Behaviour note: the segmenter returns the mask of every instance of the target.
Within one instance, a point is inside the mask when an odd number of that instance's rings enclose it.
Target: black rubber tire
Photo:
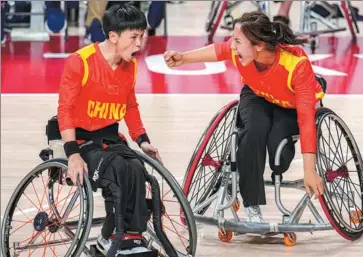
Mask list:
[[[321,125],[326,118],[332,119],[342,132],[343,136],[347,138],[347,142],[350,150],[354,159],[355,165],[359,174],[357,175],[360,181],[360,185],[361,195],[363,192],[363,164],[362,157],[360,153],[356,142],[351,132],[348,127],[344,122],[338,115],[328,108],[322,107],[317,110],[316,115],[317,139],[317,167],[319,175],[323,178],[324,186],[327,192],[328,186],[325,177],[325,171],[322,160],[323,155],[320,150],[319,150],[321,146],[320,139],[322,135]],[[353,228],[348,225],[343,219],[340,214],[336,211],[336,207],[330,195],[326,192],[319,199],[326,216],[329,220],[336,232],[344,238],[348,240],[356,240],[363,235],[363,221],[360,222],[360,229]],[[361,210],[363,210],[363,201],[362,203]]]
[[[194,257],[196,253],[197,241],[197,237],[198,239],[196,225],[191,208],[179,184],[171,173],[161,164],[156,160],[141,152],[135,151],[140,159],[149,165],[157,171],[167,183],[172,191],[174,196],[180,204],[188,227],[189,237],[190,238],[189,242],[188,249],[186,249],[187,253],[181,253],[184,254],[188,254]],[[176,251],[180,253],[180,249],[176,249]],[[167,209],[167,206],[164,207]]]
[[[10,199],[6,209],[4,215],[1,231],[1,247],[2,255],[6,257],[11,257],[9,251],[9,244],[8,240],[10,220],[11,220],[17,203],[26,187],[29,185],[33,177],[45,170],[53,167],[57,167],[67,169],[67,160],[63,159],[52,159],[47,161],[46,161],[37,166],[29,173],[22,180],[16,188]],[[90,232],[94,206],[93,201],[93,194],[90,183],[87,176],[84,176],[84,182],[82,187],[78,181],[77,187],[82,189],[85,191],[80,190],[80,194],[81,200],[87,209],[88,215],[84,215],[85,219],[83,222],[80,218],[78,224],[79,228],[83,229],[75,234],[76,240],[72,241],[72,243],[64,257],[78,257],[83,251]]]

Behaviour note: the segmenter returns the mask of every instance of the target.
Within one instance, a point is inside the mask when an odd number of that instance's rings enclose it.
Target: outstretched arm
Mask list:
[[[214,62],[224,60],[230,60],[232,55],[231,54],[230,43],[231,45],[231,40],[224,42],[220,42],[208,45],[200,48],[187,51],[182,53],[174,51],[168,51],[164,53],[164,58],[169,67],[176,67],[181,65],[190,63],[207,62]]]

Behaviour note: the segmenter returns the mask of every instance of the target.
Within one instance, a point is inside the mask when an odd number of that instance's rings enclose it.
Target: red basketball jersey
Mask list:
[[[110,67],[100,50],[97,43],[87,46],[70,55],[67,59],[61,79],[59,96],[58,119],[60,131],[71,128],[80,128],[91,131],[100,129],[118,122],[124,118],[127,125],[132,139],[135,140],[142,134],[146,133],[142,123],[135,94],[135,85],[137,64],[135,59],[131,62],[123,62],[114,70]]]
[[[276,59],[273,65],[267,71],[259,72],[253,62],[245,67],[241,64],[238,57],[231,48],[232,38],[225,42],[215,43],[215,50],[219,60],[231,60],[241,75],[241,82],[251,88],[255,94],[266,99],[268,101],[284,108],[296,108],[298,116],[298,121],[300,132],[302,154],[306,152],[316,153],[316,147],[315,108],[317,102],[324,97],[324,93],[320,85],[317,81],[310,62],[306,54],[303,49],[297,46],[283,45],[276,46]]]

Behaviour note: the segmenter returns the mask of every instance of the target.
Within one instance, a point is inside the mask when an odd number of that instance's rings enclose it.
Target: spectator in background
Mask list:
[[[147,15],[148,27],[148,35],[151,36],[155,35],[156,31],[156,27],[157,28],[160,26],[161,22],[165,17],[166,3],[165,1],[151,1],[148,11]]]
[[[139,9],[141,8],[141,1],[115,1],[99,0],[97,1],[90,1],[88,2],[86,18],[85,19],[86,32],[85,39],[87,43],[96,42],[96,41],[101,42],[105,40],[105,36],[102,29],[102,18],[104,13],[106,9],[115,4],[122,5],[130,2]],[[148,35],[155,35],[155,29],[159,26],[161,22],[164,17],[164,13],[166,2],[162,1],[152,1],[149,7],[149,10],[147,16],[148,26]]]
[[[1,1],[1,28],[0,26],[1,32],[1,43],[2,45],[5,44],[6,40],[5,27],[5,13],[8,12],[9,7],[7,3],[7,1]]]
[[[85,40],[89,42],[97,42],[95,41],[101,42],[105,40],[105,36],[102,29],[102,18],[108,4],[108,0],[99,0],[97,1],[89,1],[88,3],[86,16],[85,21],[86,31]]]

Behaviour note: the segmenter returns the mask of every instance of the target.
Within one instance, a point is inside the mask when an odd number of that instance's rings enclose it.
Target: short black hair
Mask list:
[[[120,5],[118,4],[113,5],[105,11],[102,22],[103,28],[104,33],[107,39],[109,38],[109,32],[113,31],[119,34],[126,30],[146,30],[147,26],[147,23],[145,15],[143,12],[131,4],[128,3]]]

